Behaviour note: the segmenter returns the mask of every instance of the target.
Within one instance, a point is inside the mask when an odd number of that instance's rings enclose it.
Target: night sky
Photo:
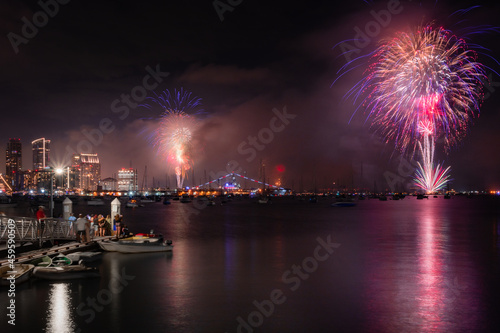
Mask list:
[[[270,1],[219,1],[219,6],[229,6],[216,12],[213,1],[72,1],[50,8],[54,14],[45,22],[38,1],[3,0],[0,5],[1,53],[1,123],[0,142],[5,149],[8,138],[21,138],[24,152],[23,169],[31,168],[31,141],[42,136],[52,140],[52,163],[64,167],[69,152],[83,148],[99,154],[102,166],[102,178],[113,176],[120,167],[138,168],[140,185],[147,164],[149,186],[155,176],[155,184],[165,185],[167,172],[172,174],[162,157],[156,154],[150,140],[162,111],[158,105],[149,109],[139,105],[147,102],[141,94],[144,90],[149,97],[166,89],[186,89],[202,99],[205,112],[200,129],[195,135],[194,164],[195,179],[189,174],[187,185],[199,184],[207,176],[224,174],[229,167],[258,179],[261,158],[266,165],[266,174],[273,183],[280,177],[284,186],[299,190],[344,185],[361,187],[395,190],[411,181],[412,169],[400,163],[401,157],[392,144],[373,134],[363,112],[359,112],[349,121],[355,109],[352,100],[343,100],[344,94],[361,78],[364,68],[356,69],[333,84],[346,60],[337,44],[353,38],[376,20],[373,14],[392,8],[396,13],[387,18],[380,30],[360,51],[359,55],[369,54],[381,39],[401,29],[432,21],[458,34],[465,29],[482,24],[499,26],[499,4],[467,1],[379,1],[322,1],[310,2]],[[500,78],[488,68],[492,82],[485,90],[486,97],[479,117],[475,119],[466,138],[447,155],[438,147],[438,158],[452,167],[453,189],[463,190],[500,188],[499,120]],[[285,123],[254,157],[248,150],[248,137],[282,122],[272,120],[277,114],[285,118]],[[486,53],[499,59],[498,33],[477,34],[472,41],[489,49]],[[35,18],[41,22],[36,33],[22,26]],[[480,55],[479,60],[498,72],[500,67],[488,57]],[[479,6],[461,16],[452,15],[456,10]],[[10,32],[25,39],[13,46]],[[5,156],[0,154],[0,172],[5,172]],[[93,144],[81,143],[89,140],[84,133],[92,133]],[[134,94],[128,104],[121,97]]]

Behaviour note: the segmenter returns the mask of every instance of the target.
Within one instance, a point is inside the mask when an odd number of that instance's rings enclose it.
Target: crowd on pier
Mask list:
[[[76,234],[76,240],[80,242],[88,242],[92,237],[107,236],[115,236],[118,238],[128,235],[128,230],[127,226],[123,224],[123,215],[116,214],[112,221],[110,214],[105,217],[102,214],[88,215],[79,214],[78,218],[71,212],[69,219],[70,223],[71,223]]]

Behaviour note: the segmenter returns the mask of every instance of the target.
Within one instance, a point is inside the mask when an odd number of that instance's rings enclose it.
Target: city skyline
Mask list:
[[[397,30],[429,20],[435,20],[458,35],[467,27],[483,25],[498,26],[498,5],[485,2],[475,3],[390,1],[342,3],[320,2],[306,8],[297,4],[277,1],[262,8],[260,4],[244,2],[225,11],[215,9],[212,2],[201,2],[197,5],[151,1],[144,4],[108,2],[97,12],[93,4],[72,2],[58,5],[57,13],[30,38],[23,37],[23,24],[44,9],[35,3],[8,1],[3,4],[4,36],[15,34],[28,40],[13,47],[12,39],[4,38],[1,57],[6,69],[2,81],[6,87],[2,92],[4,122],[9,124],[0,135],[0,142],[7,142],[9,137],[21,137],[24,144],[41,137],[51,138],[51,161],[61,166],[67,164],[72,153],[97,153],[102,163],[102,177],[110,177],[122,167],[132,167],[142,173],[147,165],[149,177],[164,181],[168,168],[166,161],[156,153],[151,141],[163,110],[159,106],[144,107],[149,98],[164,91],[184,88],[202,99],[205,115],[200,116],[201,126],[194,136],[193,164],[196,179],[188,172],[187,184],[199,183],[205,172],[213,179],[233,169],[258,178],[261,159],[266,163],[266,175],[274,182],[279,180],[285,187],[308,188],[342,185],[373,188],[376,181],[379,190],[407,187],[414,175],[415,161],[392,150],[393,144],[374,134],[365,122],[366,116],[348,101],[343,98],[362,71],[355,71],[339,78],[338,71],[350,60],[348,50],[357,56],[369,54],[383,38],[388,38]],[[458,190],[500,189],[500,158],[492,144],[498,139],[499,114],[495,109],[499,99],[495,62],[481,53],[480,59],[486,63],[489,82],[485,87],[480,116],[476,118],[466,138],[448,154],[436,150],[436,159],[451,166],[452,187]],[[473,35],[473,42],[488,48],[488,54],[497,59],[498,51],[495,32]],[[5,156],[0,156],[0,165],[5,165]],[[476,5],[474,9],[458,12]]]

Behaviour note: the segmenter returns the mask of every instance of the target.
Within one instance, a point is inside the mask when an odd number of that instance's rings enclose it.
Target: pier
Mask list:
[[[72,223],[67,220],[56,218],[46,218],[39,221],[35,218],[31,217],[14,217],[2,216],[0,219],[0,243],[7,242],[9,235],[13,232],[8,229],[14,230],[14,240],[22,245],[28,243],[37,244],[41,247],[44,242],[49,241],[54,245],[57,240],[75,240],[75,232]]]
[[[97,241],[113,238],[115,236],[91,237],[91,241],[83,243],[76,242],[72,223],[67,220],[55,218],[47,218],[37,222],[37,218],[25,217],[12,217],[2,216],[0,219],[0,245],[6,244],[10,234],[14,234],[14,241],[21,246],[16,246],[16,254],[15,263],[24,263],[47,255],[66,254],[77,251],[85,251],[97,248]],[[31,244],[39,248],[33,251],[25,252],[24,244]],[[0,258],[0,266],[7,264],[8,258]],[[49,243],[52,247],[43,247],[45,243]],[[65,243],[60,245],[55,245],[59,243]]]

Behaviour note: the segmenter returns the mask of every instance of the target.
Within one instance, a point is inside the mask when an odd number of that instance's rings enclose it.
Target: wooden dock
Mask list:
[[[38,258],[46,256],[50,256],[60,254],[68,254],[73,252],[82,251],[88,251],[98,249],[99,247],[97,243],[98,241],[110,239],[114,238],[116,236],[105,236],[101,237],[95,237],[92,241],[83,243],[76,242],[69,242],[62,245],[39,249],[32,251],[21,253],[14,258],[14,263],[25,263]],[[2,258],[0,261],[0,267],[9,264],[8,258]]]

